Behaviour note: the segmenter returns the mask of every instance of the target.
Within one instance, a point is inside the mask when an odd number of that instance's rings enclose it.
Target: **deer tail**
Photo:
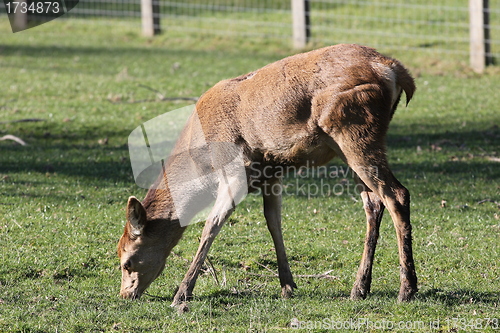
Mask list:
[[[404,91],[406,95],[406,106],[410,102],[416,89],[415,83],[413,78],[407,69],[400,63],[396,62],[393,67],[393,69],[396,74],[396,82]]]

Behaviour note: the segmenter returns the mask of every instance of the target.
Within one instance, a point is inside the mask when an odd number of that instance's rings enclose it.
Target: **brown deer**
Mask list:
[[[245,191],[262,190],[265,220],[274,242],[283,297],[290,297],[295,286],[286,255],[281,228],[281,194],[268,189],[281,182],[280,177],[268,173],[255,173],[259,168],[282,166],[301,166],[313,161],[314,165],[325,164],[335,156],[340,157],[356,174],[356,181],[363,190],[361,194],[367,221],[367,230],[361,262],[351,294],[351,299],[364,299],[370,291],[373,260],[383,211],[387,208],[395,226],[399,253],[400,275],[399,301],[409,301],[417,291],[417,281],[412,252],[412,240],[410,220],[410,195],[391,172],[386,157],[385,138],[389,123],[396,109],[403,90],[409,103],[415,90],[414,80],[404,66],[396,60],[382,55],[370,48],[357,45],[336,45],[288,57],[245,75],[220,82],[206,92],[197,102],[195,112],[198,116],[190,118],[157,182],[168,186],[152,186],[142,203],[132,196],[128,201],[126,226],[117,247],[122,271],[121,294],[122,298],[137,299],[162,271],[168,255],[181,238],[186,227],[179,223],[182,207],[174,204],[168,181],[183,176],[187,165],[200,169],[215,169],[214,160],[226,157],[224,149],[215,154],[215,159],[179,153],[202,141],[208,144],[224,142],[236,145],[242,154],[247,177],[244,181],[233,179],[216,184],[216,200],[205,223],[198,250],[183,280],[174,297],[172,305],[177,306],[190,299],[200,270],[212,243],[235,207],[234,196],[227,195],[228,190],[246,186]],[[202,186],[184,188],[183,203],[192,205],[203,188]]]

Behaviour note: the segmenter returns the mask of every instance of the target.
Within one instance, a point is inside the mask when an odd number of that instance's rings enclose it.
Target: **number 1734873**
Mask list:
[[[25,14],[46,14],[50,13],[57,14],[61,11],[60,3],[55,1],[54,2],[50,1],[35,1],[30,3],[23,1],[11,1],[6,3],[6,9],[8,14],[16,14],[20,13]]]

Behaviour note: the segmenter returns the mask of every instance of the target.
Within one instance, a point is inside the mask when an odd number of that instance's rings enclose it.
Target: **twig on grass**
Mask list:
[[[249,272],[246,272],[248,275],[261,277],[266,278],[275,278],[280,276],[276,273],[272,275],[261,274]]]
[[[208,271],[214,279],[217,285],[220,286],[220,283],[218,279],[216,271],[212,263],[208,257],[207,256],[206,261],[209,264],[209,268],[203,271],[207,272]]]
[[[149,90],[157,94],[158,99],[146,99],[134,101],[122,102],[116,102],[109,99],[107,99],[110,103],[115,104],[122,104],[124,103],[131,104],[149,102],[153,102],[174,101],[178,100],[189,101],[194,101],[194,102],[198,101],[198,97],[166,97],[161,93],[157,90],[148,86],[141,84],[138,85],[138,86]]]
[[[145,85],[141,84],[139,84],[139,87],[142,87],[156,93],[160,101],[165,101],[180,100],[184,100],[197,101],[198,99],[198,97],[165,97],[162,93],[155,89]]]
[[[188,263],[189,263],[191,262],[187,259],[178,254],[173,251],[171,252],[172,254],[173,255],[183,260]]]
[[[335,280],[340,278],[329,274],[335,270],[329,270],[321,274],[315,274],[293,275],[298,278],[322,278]],[[202,268],[201,270],[205,273],[209,272],[216,282],[218,286],[221,286],[217,274],[216,270],[213,264],[207,256],[206,262],[210,266],[206,269]],[[257,262],[256,263],[260,266],[264,268],[269,271],[272,275],[267,274],[262,274],[247,272],[248,275],[256,276],[266,278],[274,278],[279,277],[279,274],[267,266]],[[191,262],[187,259],[174,252],[171,253],[189,264]],[[224,278],[223,276],[223,287],[225,284],[225,275],[223,271]]]
[[[153,298],[163,301],[168,301],[169,299],[168,297],[160,296],[153,295],[147,292],[144,292],[143,295],[146,295],[152,298]]]
[[[140,84],[137,86],[142,87],[151,91],[155,92],[160,100],[164,99],[166,97],[157,90],[151,87],[141,84]]]
[[[485,200],[478,201],[477,204],[482,204],[486,202],[491,202],[497,205],[497,206],[500,210],[500,202],[498,202],[492,199],[483,199]]]
[[[278,276],[278,274],[276,273],[270,268],[258,262],[256,262],[258,265],[266,269],[272,273],[276,276]]]
[[[332,272],[335,270],[330,270],[320,274],[314,274],[298,275],[294,275],[295,277],[300,278],[321,278],[334,279],[338,279],[338,277],[334,276],[328,274]],[[256,274],[258,273],[247,272],[247,274],[255,276],[266,277],[270,278],[279,277],[279,274],[274,271],[270,268],[264,265],[257,262],[257,264],[271,272],[274,275]]]
[[[213,277],[216,282],[218,286],[222,286],[221,285],[218,278],[216,270],[213,264],[207,256],[205,263],[209,267],[207,268],[202,267],[201,270],[203,273],[207,273],[208,272]],[[174,252],[172,252],[173,255],[181,259],[187,263],[189,264],[190,262],[189,260]],[[225,284],[224,282],[225,278],[224,276],[223,285]]]
[[[329,275],[333,270],[330,270],[326,272],[321,274],[301,275],[294,275],[294,277],[299,278],[322,278],[336,280],[334,279],[339,279],[337,276]],[[272,274],[274,275],[265,274],[261,274],[249,272],[246,273],[249,275],[256,276],[266,278],[275,278],[280,276],[276,273]]]
[[[45,119],[35,118],[28,118],[24,119],[20,119],[16,120],[4,121],[0,122],[0,124],[14,123],[27,122],[38,122],[45,121]]]
[[[335,280],[333,279],[340,279],[336,276],[335,276],[328,274],[334,271],[332,269],[321,274],[303,275],[295,275],[296,277],[301,278],[323,278]]]
[[[0,141],[6,140],[10,140],[14,141],[19,144],[23,146],[27,145],[26,144],[23,140],[13,135],[4,135],[6,136],[0,137]]]

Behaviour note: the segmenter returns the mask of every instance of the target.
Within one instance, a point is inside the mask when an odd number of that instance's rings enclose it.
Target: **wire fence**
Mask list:
[[[469,10],[467,0],[442,0],[438,2],[432,2],[428,0],[310,0],[310,41],[322,44],[357,43],[380,48],[387,48],[427,50],[447,54],[456,54],[466,60],[469,53]],[[271,38],[292,39],[292,21],[290,0],[195,0],[177,1],[155,0],[159,2],[161,30],[165,33],[172,31],[188,31],[206,34],[242,36],[260,38]],[[112,17],[127,20],[139,27],[141,14],[140,0],[80,0],[79,4],[66,16],[82,18],[97,17]],[[488,56],[492,58],[500,58],[500,0],[490,0],[489,11],[490,48]]]

